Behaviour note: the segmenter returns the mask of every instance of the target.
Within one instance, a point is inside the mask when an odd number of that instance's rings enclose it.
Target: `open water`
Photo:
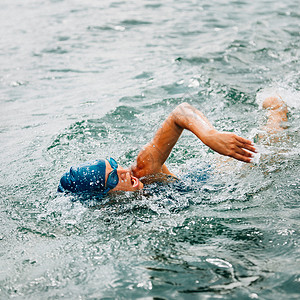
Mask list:
[[[300,9],[298,0],[273,1],[269,0],[105,1],[53,0],[2,0],[0,4],[0,146],[0,299],[300,299],[300,211],[299,207],[300,99],[299,59],[300,55]],[[254,139],[265,119],[259,104],[265,95],[279,93],[289,104],[289,118],[286,131],[273,141],[257,144],[262,156],[251,166],[236,162],[227,163],[221,160],[190,133],[184,133],[167,162],[170,169],[192,187],[183,192],[171,186],[156,187],[152,193],[120,194],[89,206],[56,193],[59,177],[70,165],[93,159],[111,156],[125,166],[130,165],[142,145],[148,142],[161,122],[177,104],[187,101],[205,113],[217,129],[230,131]],[[208,167],[213,171],[205,182],[193,184],[192,176]]]

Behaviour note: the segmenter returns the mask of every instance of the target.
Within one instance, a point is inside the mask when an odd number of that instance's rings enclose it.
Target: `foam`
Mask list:
[[[290,87],[274,86],[270,86],[259,91],[256,96],[256,101],[259,106],[260,110],[262,108],[262,104],[265,98],[273,96],[276,96],[280,98],[285,101],[288,106],[289,107],[299,109],[300,107],[300,91],[296,91],[296,90]]]

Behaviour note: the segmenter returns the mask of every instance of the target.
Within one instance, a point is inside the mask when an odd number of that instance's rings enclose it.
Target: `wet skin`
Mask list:
[[[118,166],[117,171],[119,182],[117,186],[110,191],[136,191],[143,188],[143,184],[139,179],[141,177],[166,174],[175,177],[164,164],[184,129],[189,130],[208,147],[222,155],[234,158],[249,164],[256,150],[252,142],[233,133],[223,132],[217,131],[203,114],[198,110],[187,103],[182,103],[175,108],[163,123],[154,136],[151,142],[144,146],[139,153],[135,162],[130,168],[125,168]],[[264,99],[263,108],[267,110],[268,119],[265,130],[269,133],[273,133],[282,130],[280,126],[281,122],[287,120],[287,109],[285,103],[277,97],[271,97]],[[106,181],[109,173],[113,170],[108,161],[106,161]]]
[[[132,171],[129,169],[118,166],[117,171],[117,172],[119,179],[118,185],[113,189],[110,191],[135,191],[139,190],[143,188],[143,184],[137,177],[133,176]],[[108,161],[106,159],[106,176],[105,181],[107,181],[108,174],[113,170]]]
[[[182,103],[175,108],[156,132],[151,142],[144,146],[138,155],[134,164],[129,169],[125,169],[119,166],[117,170],[119,178],[119,184],[111,191],[116,191],[120,190],[127,191],[135,191],[143,188],[143,184],[138,179],[146,176],[164,174],[174,176],[168,169],[164,163],[170,154],[184,129],[191,131],[202,142],[213,150],[222,155],[228,156],[247,163],[251,162],[251,158],[256,150],[252,142],[248,140],[238,136],[234,133],[222,132],[217,131],[203,114],[198,110],[187,103]],[[108,174],[113,170],[107,160],[106,165],[106,181]]]

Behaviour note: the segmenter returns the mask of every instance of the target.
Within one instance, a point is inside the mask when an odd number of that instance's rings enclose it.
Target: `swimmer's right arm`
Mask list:
[[[256,152],[251,141],[238,136],[232,133],[217,131],[202,113],[188,103],[182,103],[175,108],[157,131],[152,141],[143,148],[138,155],[135,166],[132,167],[133,172],[140,177],[161,172],[168,173],[168,171],[164,164],[174,146],[178,140],[183,130],[186,129],[192,132],[205,144],[213,150],[223,155],[229,156],[241,161],[247,162],[251,162],[252,152]]]

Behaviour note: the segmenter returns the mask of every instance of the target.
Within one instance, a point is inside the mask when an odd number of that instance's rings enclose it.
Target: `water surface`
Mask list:
[[[298,1],[197,1],[75,1],[44,0],[6,1],[0,3],[0,88],[1,113],[0,130],[0,208],[0,299],[137,299],[298,299],[300,294],[299,211],[299,100],[300,14]],[[258,145],[262,154],[259,163],[251,166],[240,163],[224,163],[190,133],[184,133],[167,162],[171,171],[183,178],[211,165],[215,173],[204,183],[192,184],[190,191],[183,192],[171,186],[161,187],[160,192],[117,195],[91,207],[55,193],[61,175],[70,165],[97,158],[111,156],[126,167],[133,161],[141,146],[149,141],[160,124],[171,110],[183,101],[187,101],[205,113],[218,130],[233,131],[248,138],[254,138],[265,119],[260,104],[263,97],[278,92],[289,104],[289,120],[285,132],[277,144]]]

